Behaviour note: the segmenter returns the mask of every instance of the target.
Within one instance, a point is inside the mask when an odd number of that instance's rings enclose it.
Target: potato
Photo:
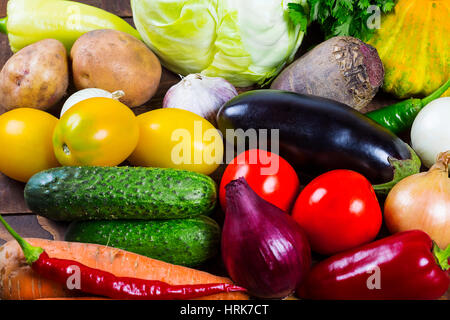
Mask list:
[[[65,95],[69,82],[69,77],[67,51],[62,43],[53,39],[46,39],[28,46],[22,49],[12,56],[5,64],[0,73],[0,103],[1,107],[7,110],[24,107],[46,110],[53,106]]]
[[[120,100],[130,107],[140,106],[146,102],[156,93],[161,77],[161,65],[158,59],[144,43],[132,36],[124,32],[113,30],[94,30],[83,35],[76,41],[71,51],[72,67],[75,86],[79,90],[87,88],[98,88],[113,92],[121,89],[126,94]]]

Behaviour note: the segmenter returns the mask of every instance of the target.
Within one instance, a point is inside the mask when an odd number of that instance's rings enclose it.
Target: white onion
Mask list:
[[[183,80],[170,88],[166,94],[163,103],[163,108],[175,108],[187,110],[197,114],[206,119],[216,127],[216,115],[221,106],[227,102],[238,94],[234,86],[224,79],[216,77],[209,77],[198,74],[191,74],[181,79]]]
[[[450,150],[450,97],[445,97],[434,100],[420,111],[413,123],[411,131],[411,141],[413,149],[416,151],[425,166],[429,168],[433,165],[439,153]]]
[[[88,88],[78,91],[70,96],[66,101],[63,106],[60,115],[60,117],[70,108],[74,105],[82,101],[90,98],[101,97],[116,99],[119,99],[124,96],[124,91],[118,91],[111,93],[105,90],[96,88]]]

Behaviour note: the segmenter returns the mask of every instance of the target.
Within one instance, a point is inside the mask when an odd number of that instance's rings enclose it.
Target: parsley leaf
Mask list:
[[[328,38],[335,36],[352,36],[360,39],[366,41],[372,36],[375,30],[368,23],[376,12],[372,10],[374,5],[379,9],[379,13],[387,13],[393,10],[397,0],[306,0],[310,8],[309,15],[306,11],[299,3],[288,3],[289,15],[294,24],[299,24],[304,31],[309,21],[314,22],[318,22]]]

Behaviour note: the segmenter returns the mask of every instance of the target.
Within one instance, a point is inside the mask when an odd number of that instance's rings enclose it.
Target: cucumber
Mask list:
[[[220,239],[220,228],[216,222],[207,216],[201,216],[196,218],[165,220],[142,221],[134,220],[94,221],[72,222],[65,236],[65,241],[101,244],[122,249],[174,264],[186,266],[196,266],[217,255]]]
[[[198,173],[175,169],[132,167],[86,167],[63,167],[52,169],[35,174],[28,182],[25,188],[24,194],[27,205],[36,214],[58,221],[99,220],[132,219],[174,219],[192,217],[210,213],[216,204],[216,184],[210,177]]]

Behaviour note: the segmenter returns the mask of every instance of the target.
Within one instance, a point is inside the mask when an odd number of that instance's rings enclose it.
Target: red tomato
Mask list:
[[[380,230],[382,222],[382,213],[375,193],[369,181],[359,173],[347,170],[334,170],[318,177],[308,184],[300,194],[295,203],[292,216],[307,234],[313,250],[319,253],[329,255],[359,246],[374,239]]]
[[[299,191],[299,180],[295,171],[287,161],[277,155],[263,150],[253,149],[242,153],[235,158],[227,167],[222,177],[219,194],[221,205],[224,211],[226,207],[225,190],[225,186],[231,181],[243,176],[247,181],[249,185],[259,196],[288,213]]]

